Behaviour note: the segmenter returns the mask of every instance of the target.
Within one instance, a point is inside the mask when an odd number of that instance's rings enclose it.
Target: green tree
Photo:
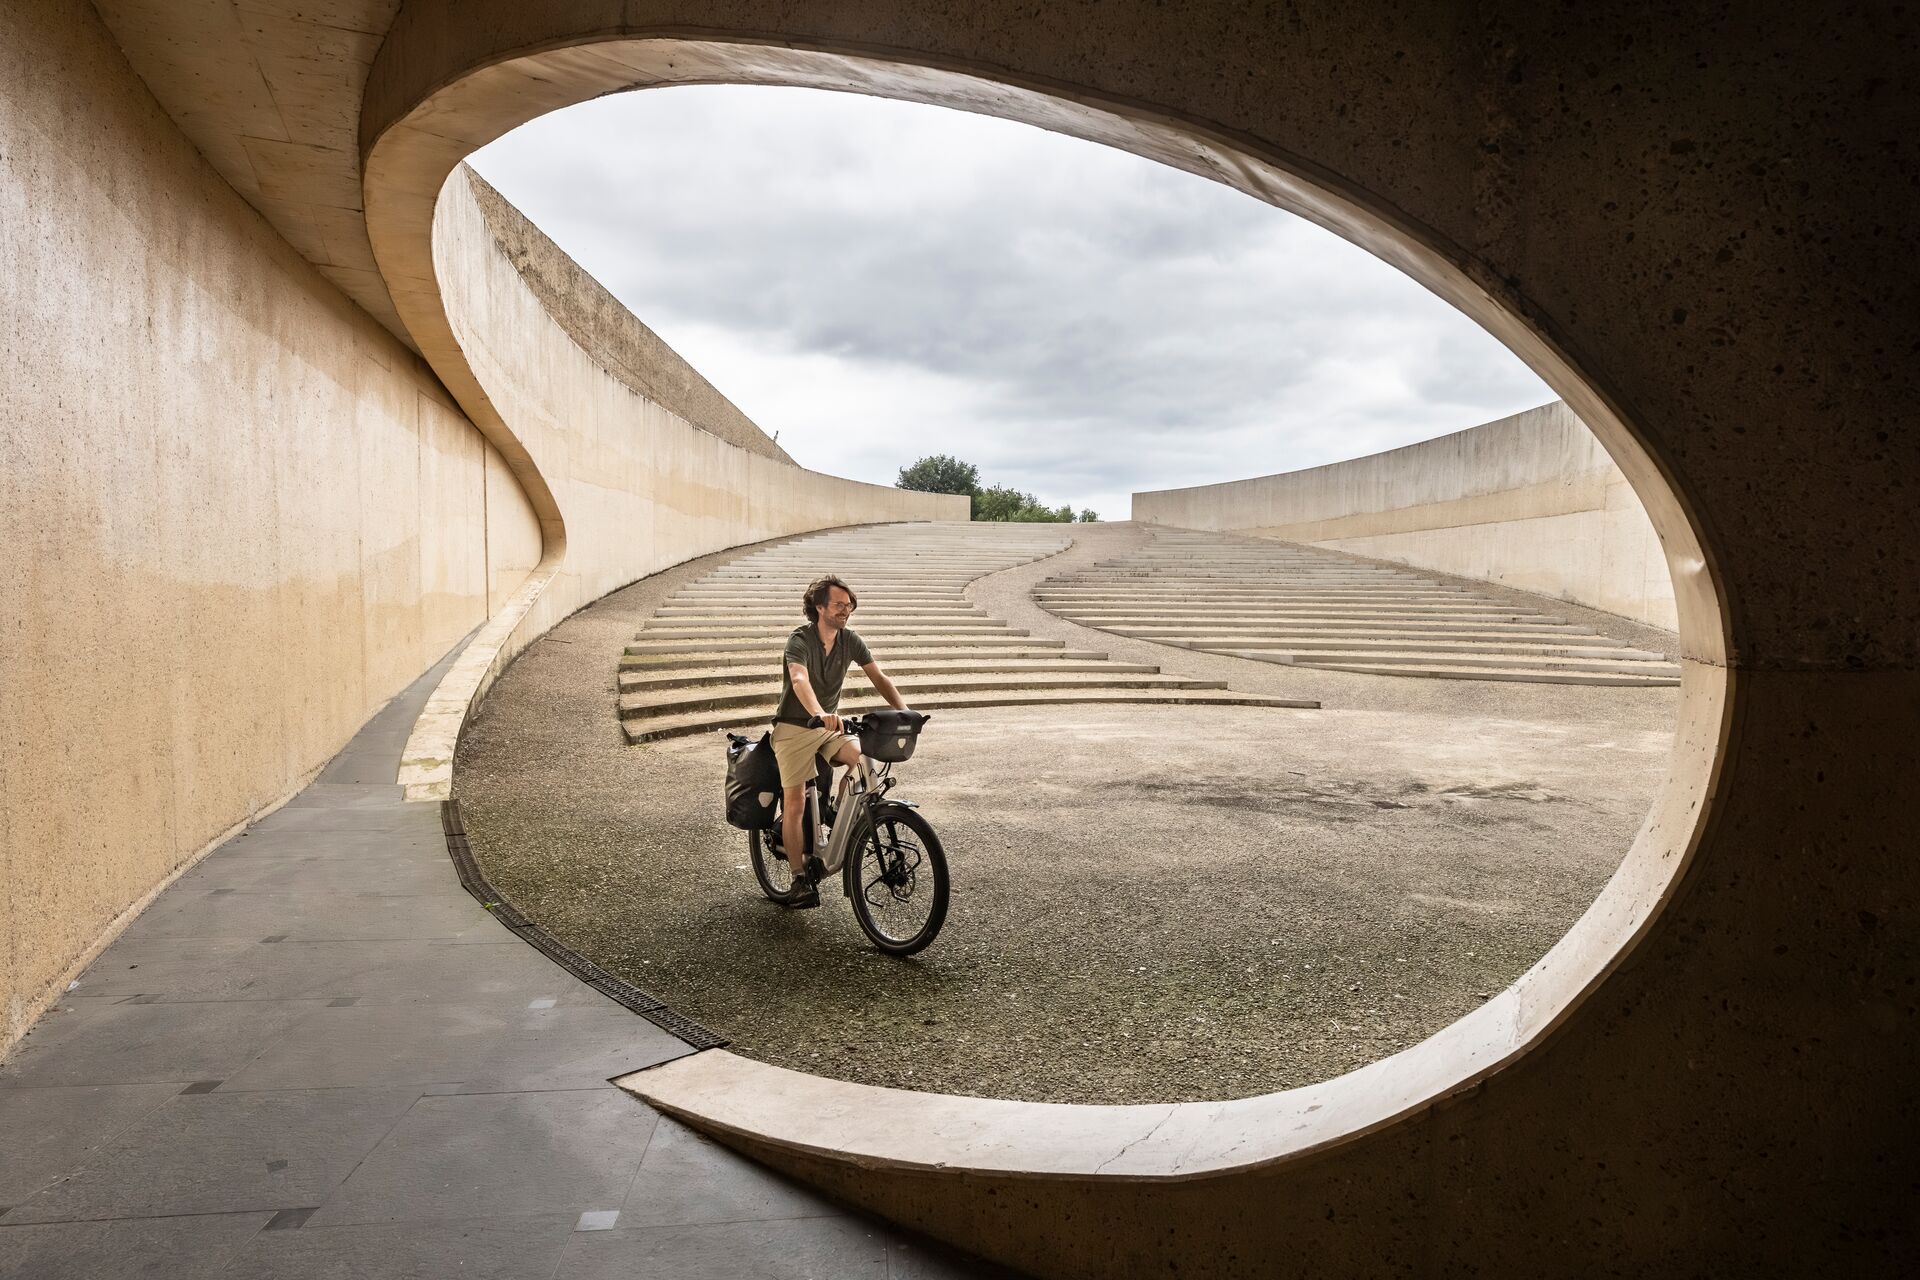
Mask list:
[[[1042,505],[1036,496],[1004,485],[980,486],[978,467],[947,455],[929,455],[900,470],[896,487],[923,492],[969,495],[971,502],[971,518],[976,521],[1017,522],[1074,522],[1075,516],[1070,503],[1055,508]],[[1098,517],[1090,509],[1082,513],[1082,519],[1093,520]]]
[[[980,490],[974,497],[972,514],[975,521],[1022,522],[1071,522],[1074,518],[1070,504],[1054,508],[1043,506],[1034,495],[1010,487],[996,485]]]
[[[1090,508],[1081,510],[1078,518],[1080,522],[1091,523],[1098,522],[1100,518],[1097,512]]]
[[[913,464],[900,470],[896,486],[904,489],[923,492],[976,495],[979,491],[978,467],[947,455],[932,455],[922,458]]]

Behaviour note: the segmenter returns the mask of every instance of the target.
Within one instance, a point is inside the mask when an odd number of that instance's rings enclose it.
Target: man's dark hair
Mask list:
[[[859,607],[857,596],[843,580],[833,575],[827,575],[815,580],[807,589],[803,597],[803,610],[808,620],[817,623],[819,608],[828,602],[830,589],[837,587],[846,592],[855,608]]]

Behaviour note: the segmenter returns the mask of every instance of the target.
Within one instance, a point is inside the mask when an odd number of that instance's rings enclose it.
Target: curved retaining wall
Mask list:
[[[565,521],[541,520],[515,472],[418,356],[342,295],[235,194],[155,104],[90,6],[75,0],[32,0],[0,10],[0,620],[0,1052],[14,1042],[65,983],[151,896],[232,830],[301,788],[383,703],[491,617],[506,635],[480,667],[495,672],[526,639],[599,594],[687,557],[779,534],[870,520],[965,518],[964,500],[903,493],[803,471],[652,334],[602,298],[571,321],[614,375],[547,315],[513,258],[563,285],[577,269],[510,210],[490,232],[464,180],[444,240],[462,333],[553,483]],[[646,391],[713,422],[705,431],[647,397]]]
[[[530,616],[531,635],[604,594],[663,568],[730,546],[820,528],[888,521],[968,518],[968,500],[962,496],[923,494],[816,473],[700,428],[635,387],[596,353],[599,341],[569,329],[547,308],[518,259],[564,259],[562,252],[498,197],[462,165],[442,189],[434,220],[433,249],[443,304],[468,365],[555,495],[565,524],[566,559]]]
[[[232,192],[153,103],[88,5],[37,1],[0,12],[0,604],[0,775],[5,829],[0,864],[0,1051],[19,1036],[74,969],[156,890],[234,827],[295,792],[383,705],[512,595],[540,554],[539,530],[519,486],[419,358],[342,296]]]
[[[877,1210],[1050,1275],[1297,1271],[1328,1275],[1533,1273],[1544,1255],[1562,1271],[1904,1274],[1913,1269],[1914,958],[1902,932],[1920,900],[1915,812],[1885,799],[1920,767],[1908,728],[1920,704],[1920,546],[1911,535],[1920,438],[1896,428],[1918,394],[1909,327],[1917,228],[1902,204],[1916,169],[1900,95],[1920,34],[1904,13],[1812,25],[1745,8],[1694,9],[1654,28],[1644,5],[1602,0],[1568,9],[1504,0],[1439,6],[918,3],[798,6],[773,0],[573,0],[339,0],[320,9],[374,61],[364,91],[350,59],[314,73],[316,39],[228,7],[101,0],[182,124],[273,220],[371,309],[419,314],[432,266],[410,206],[430,208],[452,161],[418,186],[406,182],[547,107],[638,84],[703,79],[819,84],[985,110],[1128,146],[1335,226],[1471,314],[1536,368],[1609,445],[1668,544],[1688,665],[1675,777],[1615,883],[1539,974],[1422,1048],[1326,1088],[1355,1106],[1265,1122],[1250,1153],[1228,1109],[1076,1147],[1084,1116],[1049,1134],[961,1099],[934,1143],[923,1126],[871,1134],[874,1113],[779,1109],[784,1165]],[[82,307],[100,278],[64,257],[106,249],[101,233],[38,221],[40,167],[72,185],[121,168],[133,134],[97,128],[68,85],[147,113],[80,0],[18,0],[0,8],[6,289],[18,288],[19,247]],[[113,762],[72,776],[112,791],[137,775],[104,732],[75,736],[53,721],[68,704],[43,699],[34,720],[6,719],[8,751],[95,753]],[[96,396],[100,370],[32,335],[1,394],[30,403]],[[197,178],[86,205],[84,216],[164,223],[194,205],[239,211]],[[309,321],[330,297],[277,248],[237,261]],[[56,148],[15,148],[19,93],[74,113]],[[237,331],[170,348],[176,383],[201,359],[258,369]],[[105,525],[116,506],[111,464],[74,459],[82,518]],[[778,1143],[770,1120],[734,1113],[732,1141]],[[910,1173],[874,1163],[860,1130],[906,1151]],[[72,698],[119,695],[104,655]],[[544,522],[561,515],[537,475],[522,485]],[[81,59],[63,57],[65,25],[84,32]],[[21,810],[0,806],[11,858]],[[77,592],[125,584],[61,576]]]
[[[1321,546],[1509,586],[1575,602],[1673,631],[1678,627],[1672,580],[1658,536],[1640,500],[1600,443],[1564,403],[1556,402],[1433,440],[1321,467],[1210,485],[1133,494],[1134,519],[1184,528],[1226,530]]]
[[[968,499],[855,482],[802,469],[610,296],[599,306],[554,307],[554,282],[585,276],[569,258],[463,164],[442,188],[431,222],[436,304],[459,351],[468,406],[521,449],[520,474],[537,477],[551,496],[545,555],[524,587],[471,643],[431,698],[404,753],[400,779],[414,801],[448,797],[459,732],[499,673],[525,645],[582,605],[658,570],[732,545],[821,528],[884,521],[968,518]],[[659,384],[668,387],[669,403],[688,412],[714,411],[714,429],[698,426],[656,397]]]
[[[1863,977],[1912,894],[1910,816],[1861,803],[1879,790],[1866,774],[1911,767],[1906,739],[1870,721],[1912,701],[1910,442],[1883,428],[1909,399],[1889,380],[1826,378],[1824,363],[1862,350],[1904,350],[1884,264],[1901,225],[1881,207],[1905,177],[1883,171],[1867,76],[1908,48],[1828,23],[1814,38],[1841,40],[1816,58],[1804,25],[1758,35],[1747,15],[1693,15],[1679,39],[1644,39],[1644,12],[1624,4],[1546,13],[1518,2],[1390,12],[1355,6],[1168,6],[1127,2],[1084,13],[984,0],[976,5],[795,6],[748,0],[531,7],[492,0],[409,0],[396,16],[367,81],[361,119],[368,232],[397,308],[423,350],[450,380],[458,344],[440,341],[422,245],[421,195],[437,191],[462,154],[540,112],[621,88],[693,81],[806,84],[943,103],[1061,128],[1191,168],[1342,230],[1477,319],[1538,371],[1607,444],[1665,540],[1675,580],[1686,672],[1672,779],[1608,890],[1539,970],[1406,1056],[1279,1100],[1254,1130],[1231,1104],[1108,1127],[1086,1108],[1039,1117],[980,1100],[865,1095],[853,1107],[765,1104],[790,1081],[746,1094],[710,1054],[649,1072],[648,1096],[845,1198],[1041,1275],[1248,1274],[1276,1266],[1327,1274],[1537,1270],[1544,1248],[1567,1270],[1679,1270],[1703,1257],[1746,1269],[1872,1269],[1866,1226],[1900,1220],[1900,1139],[1912,1130],[1907,1043],[1889,992],[1868,1002]],[[1782,138],[1807,143],[1817,107],[1840,109],[1865,146],[1794,152],[1805,182],[1749,186],[1772,171]],[[1772,256],[1794,234],[1819,247],[1804,258]],[[1875,167],[1893,186],[1844,181],[1851,166]]]

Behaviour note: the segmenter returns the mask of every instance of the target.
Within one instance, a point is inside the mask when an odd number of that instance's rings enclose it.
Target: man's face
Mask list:
[[[821,610],[823,619],[836,627],[844,627],[850,618],[855,606],[851,597],[843,588],[831,587]]]

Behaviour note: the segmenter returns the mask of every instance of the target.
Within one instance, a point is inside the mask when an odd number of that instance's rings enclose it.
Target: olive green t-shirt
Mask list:
[[[840,632],[830,653],[824,650],[817,624],[809,622],[795,629],[788,638],[781,663],[782,694],[774,720],[805,726],[811,716],[793,692],[790,663],[801,663],[807,671],[812,688],[824,713],[836,713],[846,672],[850,664],[869,665],[873,660],[866,644],[856,632],[846,628]]]

